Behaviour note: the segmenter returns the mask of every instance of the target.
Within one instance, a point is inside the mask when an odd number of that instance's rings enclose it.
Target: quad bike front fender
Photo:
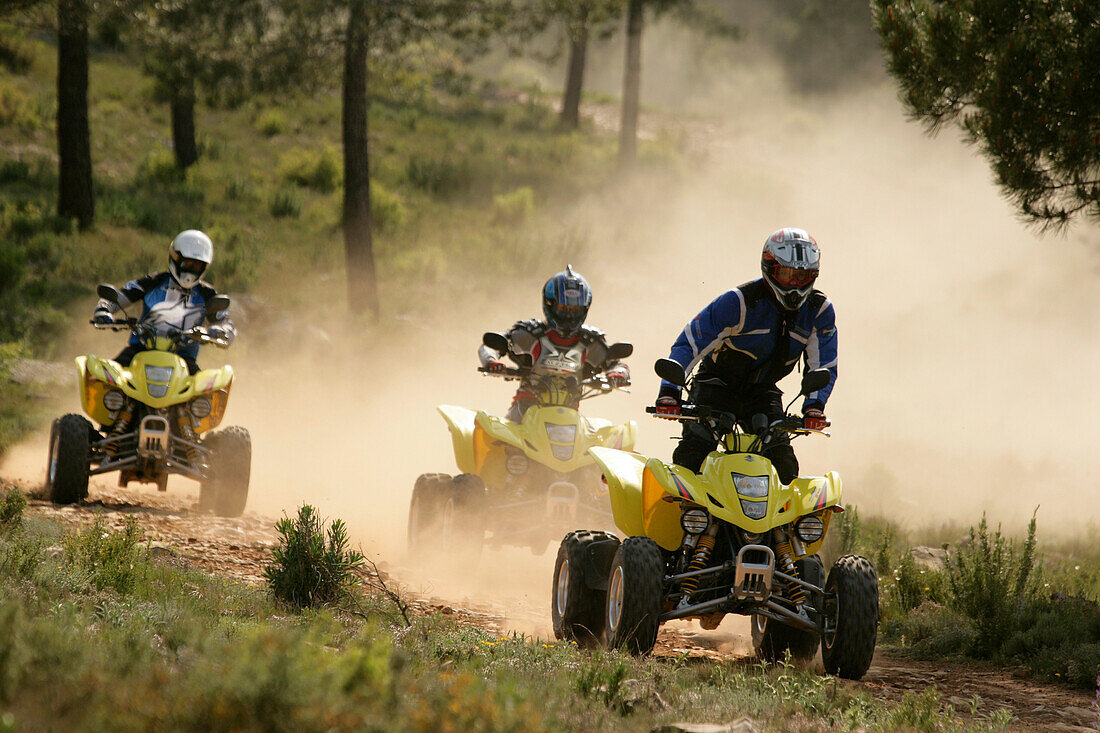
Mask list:
[[[460,473],[478,473],[478,463],[475,458],[474,437],[476,426],[475,420],[477,415],[475,411],[462,407],[446,405],[442,405],[437,408],[443,417],[451,434],[452,442],[457,466]]]
[[[824,531],[821,539],[814,543],[806,545],[806,556],[818,552],[828,534],[831,517],[834,512],[828,510],[834,507],[839,507],[842,493],[842,481],[838,472],[830,471],[823,477],[795,478],[789,486],[796,498],[794,502],[795,518],[818,512],[824,524]]]
[[[616,526],[627,536],[644,536],[644,529],[642,511],[642,476],[646,459],[643,455],[632,452],[603,447],[594,447],[587,450],[601,470],[608,487],[613,516]]]
[[[632,451],[636,442],[637,426],[635,421],[631,420],[622,425],[609,425],[597,427],[595,434],[595,442],[600,446],[628,451]]]

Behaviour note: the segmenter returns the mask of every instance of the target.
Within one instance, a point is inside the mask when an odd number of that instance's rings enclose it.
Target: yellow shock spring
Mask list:
[[[776,544],[778,562],[782,565],[784,572],[790,576],[798,578],[797,570],[792,558],[792,549],[789,541],[785,540]],[[800,586],[792,585],[790,589],[790,598],[797,604],[802,604],[805,599],[805,590]]]
[[[191,442],[195,442],[197,438],[192,428],[190,417],[185,408],[180,408],[177,412],[177,427],[182,437]],[[197,450],[191,447],[187,447],[186,452],[189,460],[192,464],[197,463],[199,458]]]
[[[691,561],[688,566],[687,572],[704,568],[715,545],[715,538],[713,534],[708,532],[700,536]],[[685,597],[690,596],[694,591],[698,585],[700,577],[696,576],[683,581],[682,588]]]
[[[123,434],[129,428],[133,415],[133,408],[128,401],[121,409],[117,415],[115,421],[108,434],[109,437],[116,437]],[[117,444],[110,444],[106,450],[107,454],[113,457],[117,451]]]

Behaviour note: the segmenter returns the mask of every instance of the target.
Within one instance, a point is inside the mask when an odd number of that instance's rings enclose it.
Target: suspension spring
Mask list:
[[[776,544],[776,549],[777,563],[782,565],[784,572],[793,577],[798,578],[797,569],[792,558],[792,549],[789,540],[784,539]],[[801,586],[795,585],[791,585],[789,589],[789,598],[797,605],[801,605],[805,599],[805,591]]]
[[[703,569],[706,564],[715,545],[715,535],[717,531],[717,523],[712,522],[704,534],[699,537],[692,559],[687,568],[687,572]],[[696,590],[700,579],[697,575],[683,581],[682,585],[683,597],[687,598]]]
[[[114,438],[123,434],[129,429],[131,421],[133,417],[133,406],[128,400],[117,414],[116,418],[108,434],[108,438]],[[108,445],[105,452],[112,457],[117,453],[117,444],[113,443]]]
[[[177,429],[182,437],[192,443],[197,439],[191,424],[191,419],[186,407],[180,407],[177,411]],[[199,458],[197,450],[189,446],[185,450],[188,459],[191,464],[196,464]]]

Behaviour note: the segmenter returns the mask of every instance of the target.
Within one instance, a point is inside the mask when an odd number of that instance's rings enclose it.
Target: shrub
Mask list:
[[[285,217],[296,218],[301,214],[301,202],[296,192],[290,189],[280,189],[273,196],[269,204],[269,210],[272,216],[276,218],[281,218]]]
[[[92,526],[63,539],[62,544],[65,562],[70,568],[87,575],[88,580],[97,590],[112,589],[121,594],[126,594],[132,590],[136,581],[145,568],[144,554],[139,546],[143,535],[134,516],[128,516],[121,531],[111,532],[104,525],[102,517],[97,516]]]
[[[365,563],[361,552],[347,549],[348,539],[346,527],[340,519],[333,520],[327,531],[327,543],[324,523],[311,505],[303,505],[299,509],[296,521],[284,516],[275,526],[280,536],[280,545],[273,550],[271,563],[264,571],[271,593],[278,599],[298,608],[335,604],[345,598],[360,581],[356,571]]]
[[[326,192],[335,191],[342,179],[341,164],[337,152],[332,146],[326,145],[318,152],[297,149],[290,152],[281,157],[279,165],[279,174],[285,180],[300,186],[307,187]]]
[[[262,134],[268,137],[283,133],[286,129],[287,125],[285,114],[280,109],[267,109],[258,116],[254,127]]]
[[[21,525],[24,511],[27,505],[27,500],[22,491],[13,487],[7,490],[0,499],[0,529],[10,529]]]
[[[12,83],[5,81],[0,81],[0,126],[15,126],[27,131],[32,131],[42,127],[43,123],[31,98]]]
[[[517,225],[529,219],[534,211],[534,193],[531,187],[523,186],[509,193],[497,195],[493,197],[492,218],[493,222],[498,224]]]
[[[5,67],[14,74],[22,74],[28,71],[34,63],[34,49],[26,42],[24,34],[9,23],[0,23],[0,67]]]
[[[136,177],[140,181],[174,182],[180,178],[181,172],[177,166],[174,154],[166,148],[158,147],[148,153],[139,163]]]
[[[1037,596],[1038,584],[1035,550],[1035,516],[1029,524],[1027,538],[1019,551],[998,529],[991,535],[984,514],[978,526],[970,529],[970,542],[956,550],[948,559],[947,574],[952,606],[974,622],[978,634],[972,652],[981,657],[989,657],[995,654],[1008,637],[1018,626],[1023,605]]]
[[[371,212],[372,222],[381,232],[395,232],[405,224],[408,214],[406,207],[398,195],[376,181],[371,181],[370,186]]]
[[[410,155],[406,168],[406,176],[410,183],[418,188],[443,197],[470,186],[472,179],[472,167],[466,159],[456,161],[449,158],[432,158],[420,152],[415,152]]]

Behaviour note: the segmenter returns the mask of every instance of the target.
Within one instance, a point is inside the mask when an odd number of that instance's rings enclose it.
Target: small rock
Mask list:
[[[921,569],[939,571],[945,568],[948,555],[947,551],[942,548],[936,548],[925,546],[917,546],[910,549],[910,553],[917,567]]]
[[[1090,725],[1098,721],[1098,712],[1073,706],[1067,706],[1062,708],[1058,711],[1061,716],[1085,725]]]
[[[1056,731],[1060,733],[1095,733],[1096,728],[1064,723],[1049,723],[1044,725],[1044,730],[1051,731]]]
[[[757,727],[754,721],[747,717],[738,719],[726,724],[710,724],[679,722],[664,725],[651,729],[650,733],[758,733],[761,729]]]
[[[623,706],[627,712],[632,712],[640,707],[645,707],[655,712],[665,710],[668,706],[659,693],[648,684],[636,679],[628,679],[623,681],[621,686]]]
[[[455,610],[448,606],[442,606],[440,609],[440,613],[444,615],[451,615],[455,614]]]

